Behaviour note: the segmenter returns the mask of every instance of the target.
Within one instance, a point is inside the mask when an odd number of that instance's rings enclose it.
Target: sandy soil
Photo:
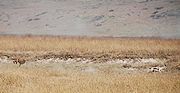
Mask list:
[[[176,38],[180,38],[180,5],[179,7],[180,1],[178,0],[0,0],[0,34],[20,34],[20,35],[24,34],[47,35],[77,35],[100,36],[111,36],[132,37],[153,37]]]
[[[167,67],[165,65],[167,61],[166,59],[156,59],[152,58],[142,59],[138,58],[134,59],[126,59],[118,60],[120,59],[115,60],[107,61],[101,63],[97,63],[91,60],[79,58],[73,59],[70,58],[66,60],[57,58],[52,58],[48,59],[44,59],[33,61],[27,61],[25,64],[21,65],[23,69],[24,68],[32,68],[30,69],[37,68],[43,68],[51,70],[61,71],[62,70],[83,72],[92,73],[107,73],[105,72],[112,73],[122,74],[133,73],[148,73],[159,72],[161,73],[166,72]],[[9,59],[5,57],[0,59],[1,68],[3,68],[9,66],[15,68],[19,66],[20,65],[14,65],[12,60]]]

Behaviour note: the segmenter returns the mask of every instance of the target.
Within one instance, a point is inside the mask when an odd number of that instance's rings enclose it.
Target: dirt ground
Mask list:
[[[79,58],[73,59],[70,58],[66,60],[61,59],[57,58],[52,58],[48,59],[43,59],[35,61],[28,61],[24,64],[19,67],[23,66],[22,67],[22,68],[26,67],[27,68],[35,68],[33,67],[39,68],[43,67],[43,68],[60,71],[63,70],[71,70],[83,72],[96,73],[103,72],[103,73],[107,71],[111,73],[127,74],[128,73],[148,73],[157,72],[162,73],[166,72],[166,65],[165,65],[167,61],[166,59],[156,59],[152,58],[146,59],[137,59],[139,58],[133,59],[126,59],[118,60],[105,61],[101,63],[95,63],[94,61],[86,59]],[[6,59],[8,58],[2,58],[4,59],[0,59],[1,65],[13,66],[18,68],[18,65],[14,65],[12,60]],[[153,69],[155,68],[159,68],[157,70]]]

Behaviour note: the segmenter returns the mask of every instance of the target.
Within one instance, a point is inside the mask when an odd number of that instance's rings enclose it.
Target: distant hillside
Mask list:
[[[175,38],[180,38],[180,0],[0,0],[0,34],[15,34],[22,35],[26,34],[41,35],[73,35],[102,36],[127,37],[152,37]]]

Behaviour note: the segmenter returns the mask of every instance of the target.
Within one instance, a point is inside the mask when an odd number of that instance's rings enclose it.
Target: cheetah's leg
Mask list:
[[[22,64],[19,64],[19,68],[21,65]]]

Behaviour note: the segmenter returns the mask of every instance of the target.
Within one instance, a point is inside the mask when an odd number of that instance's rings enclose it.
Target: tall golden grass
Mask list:
[[[134,38],[95,38],[75,37],[69,37],[71,38],[65,37],[52,37],[32,36],[0,36],[0,50],[1,52],[14,51],[31,51],[39,53],[44,51],[46,52],[50,52],[62,54],[68,54],[76,56],[76,55],[81,56],[87,56],[91,55],[95,56],[99,55],[100,57],[105,56],[110,56],[111,58],[124,57],[137,57],[163,57],[175,55],[179,55],[180,53],[180,40],[174,40],[154,39]]]
[[[3,66],[4,70],[3,71],[1,67],[0,78],[0,93],[179,93],[180,89],[180,75],[178,74],[146,74],[114,74],[115,73],[103,74],[104,73],[93,74],[78,72],[72,71],[74,70],[68,71],[61,71],[55,72],[57,71],[50,70],[43,68],[18,68],[18,69],[12,66],[9,66],[12,68],[7,68],[7,66]]]
[[[73,69],[69,70],[55,71],[57,70],[50,70],[43,67],[33,67],[23,66],[19,68],[11,64],[0,64],[0,93],[179,93],[180,89],[180,73],[152,73],[144,74],[140,73],[136,74],[102,73],[87,73],[74,71]],[[114,58],[118,58],[131,57],[129,58],[138,57],[151,57],[168,58],[173,59],[170,61],[176,61],[176,66],[180,61],[180,40],[155,39],[135,38],[100,38],[78,37],[54,37],[32,36],[0,36],[0,55],[12,55],[20,53],[31,53],[36,55],[53,54],[57,55],[62,56],[66,55],[76,57],[85,57],[90,58],[94,57],[99,58],[107,58],[109,59]],[[30,54],[27,56],[31,56]]]

